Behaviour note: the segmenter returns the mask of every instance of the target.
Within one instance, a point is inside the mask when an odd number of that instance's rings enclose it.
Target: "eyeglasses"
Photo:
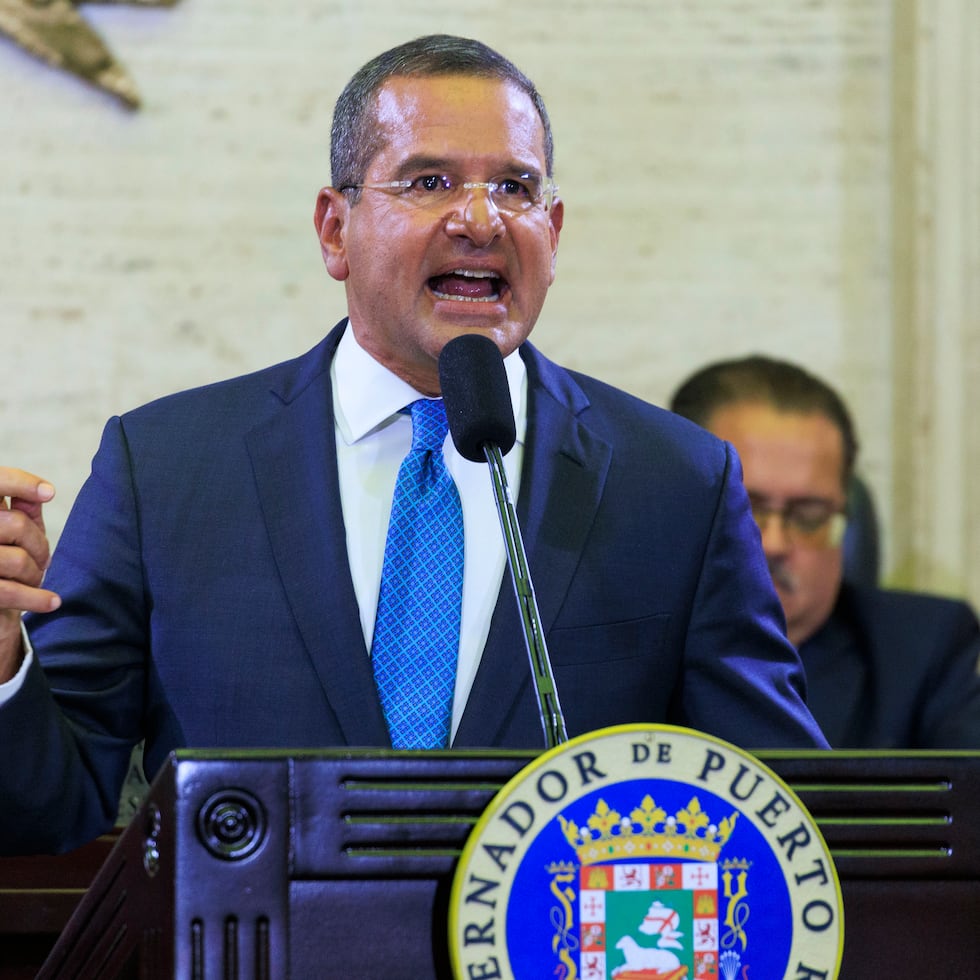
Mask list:
[[[458,206],[466,193],[481,188],[487,189],[490,200],[499,212],[522,213],[537,207],[550,210],[558,188],[552,179],[528,173],[501,175],[486,181],[465,181],[452,175],[432,173],[409,179],[372,183],[352,184],[341,187],[340,191],[369,189],[385,191],[410,205],[441,214]]]
[[[830,501],[818,498],[803,498],[790,500],[781,508],[773,507],[766,499],[750,493],[749,498],[753,516],[760,529],[764,528],[770,518],[776,517],[780,519],[783,532],[790,543],[809,548],[834,548],[841,545],[848,520],[843,509]]]

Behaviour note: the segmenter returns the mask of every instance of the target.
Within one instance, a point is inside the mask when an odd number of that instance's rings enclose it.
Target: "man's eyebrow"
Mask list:
[[[784,506],[797,505],[808,505],[812,504],[836,506],[836,502],[829,497],[813,495],[807,495],[782,498],[778,498],[762,492],[753,490],[746,490],[750,499],[761,503],[770,504],[776,500],[780,500]]]
[[[416,154],[407,158],[398,165],[395,172],[398,176],[421,171],[433,171],[442,172],[453,169],[451,164],[444,158],[427,155]]]
[[[458,176],[467,176],[459,173],[462,168],[457,164],[443,157],[421,154],[416,154],[408,157],[399,164],[395,171],[396,179],[411,174],[427,171],[442,173],[447,173]],[[542,176],[536,166],[527,166],[514,161],[510,162],[494,168],[494,176],[504,174],[511,175],[526,174],[541,180]]]

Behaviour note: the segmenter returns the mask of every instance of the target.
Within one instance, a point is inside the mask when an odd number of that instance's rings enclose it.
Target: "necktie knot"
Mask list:
[[[441,451],[448,431],[448,424],[443,399],[419,399],[409,405],[408,410],[411,415],[413,427],[412,451]]]

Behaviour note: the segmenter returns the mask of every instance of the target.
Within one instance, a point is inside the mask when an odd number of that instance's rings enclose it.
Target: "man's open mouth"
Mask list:
[[[498,302],[506,285],[505,281],[493,272],[482,270],[457,269],[445,274],[432,277],[429,281],[429,286],[437,298],[473,302]]]

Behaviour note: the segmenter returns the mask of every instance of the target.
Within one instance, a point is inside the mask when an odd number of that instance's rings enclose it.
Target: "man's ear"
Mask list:
[[[549,215],[552,254],[551,271],[551,282],[554,282],[556,275],[558,243],[563,224],[564,212],[564,203],[560,198],[556,198],[553,203]]]
[[[339,281],[345,281],[349,274],[346,252],[346,230],[350,207],[348,200],[343,193],[332,187],[324,187],[318,193],[314,216],[314,223],[321,248],[321,252],[325,266],[330,276]]]

